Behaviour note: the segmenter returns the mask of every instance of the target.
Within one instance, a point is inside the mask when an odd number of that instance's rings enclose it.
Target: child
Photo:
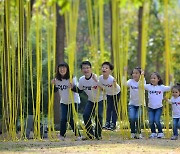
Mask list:
[[[69,68],[68,64],[64,62],[58,65],[56,74],[56,78],[52,80],[52,84],[55,84],[55,88],[58,89],[60,96],[60,108],[61,112],[60,121],[60,139],[63,140],[65,139],[65,137],[67,126],[67,119],[69,119],[69,123],[72,129],[75,133],[75,136],[77,136],[77,140],[80,140],[81,138],[80,132],[79,131],[75,123],[74,124],[73,116],[72,101],[70,97],[69,91],[70,85],[70,75]],[[79,103],[80,101],[79,94],[77,93],[71,92],[73,93],[74,101],[75,103]],[[73,84],[75,84],[75,78],[73,78]],[[67,117],[70,116],[69,118]]]
[[[172,104],[172,108],[173,124],[173,137],[172,135],[171,140],[177,140],[178,138],[178,124],[180,121],[180,85],[178,84],[172,87],[172,97],[170,101],[169,99],[169,103]]]
[[[84,110],[83,116],[85,127],[87,130],[87,134],[88,138],[83,138],[83,140],[90,139],[94,139],[94,137],[99,140],[99,139],[103,138],[101,136],[102,129],[103,111],[103,100],[102,91],[99,91],[97,79],[96,75],[92,73],[91,64],[89,61],[83,61],[81,64],[81,70],[84,75],[81,78],[80,76],[78,88],[79,92],[82,91],[83,91],[87,94],[88,98],[88,100]],[[94,133],[91,120],[93,114],[94,116],[95,114],[95,125],[96,123],[95,130],[95,135]],[[76,89],[74,86],[72,90]],[[96,113],[97,110],[97,115]]]
[[[116,129],[116,125],[118,109],[118,104],[120,96],[120,87],[115,80],[113,76],[110,75],[114,67],[111,63],[107,62],[104,62],[102,65],[102,74],[99,78],[99,86],[105,90],[107,97],[107,112],[106,123],[104,127],[103,128],[111,130],[115,130]],[[112,117],[112,123],[110,123],[111,119]]]
[[[131,138],[142,139],[141,128],[140,118],[141,114],[141,105],[139,99],[139,81],[141,73],[141,68],[139,67],[135,67],[137,68],[134,68],[131,74],[132,75],[132,79],[129,79],[126,84],[130,89],[130,97],[128,107],[129,118],[131,133]]]
[[[150,124],[151,132],[150,138],[163,138],[164,136],[162,129],[161,122],[160,124],[160,119],[161,117],[163,104],[162,103],[163,97],[163,93],[167,91],[170,91],[171,87],[169,86],[165,86],[164,87],[163,82],[159,74],[160,73],[155,72],[150,75],[150,83],[152,84],[146,84],[144,89],[148,91],[148,101],[149,99],[148,105],[149,123]],[[155,123],[158,129],[158,134],[156,134]]]

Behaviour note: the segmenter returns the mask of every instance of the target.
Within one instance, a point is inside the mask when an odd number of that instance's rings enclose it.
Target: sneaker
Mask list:
[[[136,137],[135,133],[131,133],[131,139],[134,139]]]
[[[96,137],[97,140],[102,140],[102,137]]]
[[[83,137],[81,136],[77,136],[79,137],[76,137],[75,141],[81,141]]]
[[[164,138],[164,133],[158,133],[157,138]]]
[[[116,129],[116,125],[113,123],[111,123],[109,129],[109,130],[113,130],[112,131]]]
[[[95,138],[90,136],[88,137],[82,137],[81,141],[82,140],[84,141],[87,140],[93,140]]]
[[[109,129],[110,125],[109,121],[108,123],[107,121],[106,124],[101,128],[105,129]]]
[[[61,141],[65,141],[65,137],[61,135],[60,134],[59,138]]]
[[[136,134],[135,137],[137,139],[143,139],[143,138],[142,134]]]
[[[154,139],[152,138],[157,138],[157,134],[155,133],[153,133],[148,137],[150,138]]]
[[[172,135],[171,140],[177,140],[178,138],[178,136],[173,136]]]

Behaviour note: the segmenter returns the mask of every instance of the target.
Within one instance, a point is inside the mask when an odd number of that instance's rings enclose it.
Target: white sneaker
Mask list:
[[[164,138],[164,133],[158,133],[157,138]]]
[[[157,134],[155,133],[150,133],[152,134],[148,137],[150,138],[154,139],[152,138],[157,138]]]
[[[59,138],[61,141],[65,141],[65,137],[60,135]]]
[[[136,134],[135,138],[136,136],[136,139],[143,139],[143,138],[142,134]]]
[[[134,139],[136,135],[134,134],[136,133],[131,133],[131,139]]]
[[[81,141],[82,140],[82,136],[77,136],[79,137],[76,137],[75,141]]]

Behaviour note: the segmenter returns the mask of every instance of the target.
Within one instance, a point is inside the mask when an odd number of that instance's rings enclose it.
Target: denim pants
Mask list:
[[[128,106],[129,114],[129,119],[131,131],[131,133],[141,133],[141,117],[140,119],[141,115],[141,106],[138,106],[130,105]]]
[[[107,95],[107,112],[106,116],[107,115],[106,119],[106,123],[110,123],[112,117],[112,124],[113,122],[116,126],[116,124],[118,113],[118,104],[120,97],[120,93],[116,94],[118,95]]]
[[[179,126],[180,118],[173,118],[173,134],[174,136],[178,136],[178,130]]]
[[[61,136],[65,136],[66,131],[67,127],[67,123],[68,121],[72,129],[75,134],[75,136],[81,136],[78,127],[77,129],[77,125],[74,123],[73,116],[72,104],[66,104],[60,103],[60,116],[61,114],[60,119],[60,134]]]
[[[155,124],[156,124],[158,131],[158,133],[162,133],[162,127],[160,121],[161,116],[162,112],[162,107],[160,108],[155,109],[149,108],[148,109],[149,119],[149,123],[151,130],[152,133],[156,133],[156,131]]]
[[[96,102],[94,103],[90,101],[88,101],[85,107],[84,111],[83,116],[85,127],[87,131],[86,134],[87,132],[88,137],[92,139],[95,135],[96,138],[100,138],[101,136],[102,128],[103,112],[103,101],[99,101],[98,103]],[[94,134],[91,120],[92,116],[95,116],[95,134]]]

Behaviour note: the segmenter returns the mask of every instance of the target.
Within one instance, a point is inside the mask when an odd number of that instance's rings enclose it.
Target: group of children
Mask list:
[[[92,72],[91,63],[88,61],[83,61],[81,64],[81,69],[83,76],[79,78],[79,83],[76,82],[76,78],[73,78],[71,83],[70,80],[70,76],[69,67],[67,63],[62,63],[58,65],[55,79],[52,80],[52,82],[58,90],[60,95],[60,107],[61,111],[60,130],[60,139],[63,140],[65,139],[67,121],[68,121],[78,140],[95,139],[102,139],[102,129],[115,130],[116,128],[116,123],[118,115],[118,105],[120,97],[120,87],[117,83],[115,79],[111,74],[114,67],[110,62],[104,62],[102,65],[102,74],[98,77]],[[173,118],[173,135],[171,139],[174,140],[178,139],[178,123],[180,120],[180,85],[170,86],[164,86],[162,80],[160,76],[156,71],[150,75],[150,84],[146,84],[146,81],[144,81],[144,87],[148,92],[148,104],[149,124],[151,129],[151,133],[150,138],[163,138],[164,136],[161,125],[160,120],[161,117],[163,104],[162,105],[163,97],[163,93],[172,89],[172,97],[170,100],[166,100],[172,104]],[[132,72],[132,78],[122,84],[126,85],[130,90],[130,97],[128,107],[129,119],[131,131],[131,138],[142,138],[140,123],[141,110],[142,104],[140,104],[139,95],[139,84],[140,76],[144,74],[140,67],[135,67]],[[83,91],[87,94],[88,98],[84,111],[83,116],[84,123],[86,130],[86,137],[82,138],[78,128],[75,123],[73,118],[72,99],[69,95],[71,89],[74,98],[73,102],[78,104],[80,100],[78,93],[80,93]],[[103,127],[103,99],[107,99],[106,122]],[[91,120],[94,115],[95,119],[95,127],[93,130],[92,122]],[[106,95],[106,98],[102,96],[104,91]],[[156,129],[155,125],[157,126],[158,132],[156,134]]]

